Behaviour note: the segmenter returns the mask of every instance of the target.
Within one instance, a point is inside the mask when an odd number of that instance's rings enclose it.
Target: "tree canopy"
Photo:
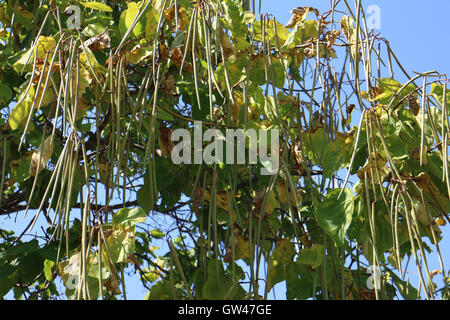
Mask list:
[[[439,246],[450,208],[450,182],[448,169],[449,99],[445,76],[433,71],[409,76],[386,40],[369,28],[360,1],[335,1],[328,12],[309,7],[294,7],[288,24],[259,11],[255,2],[234,0],[53,1],[0,1],[0,218],[8,224],[23,222],[20,232],[0,229],[0,298],[12,293],[15,299],[126,299],[127,273],[135,274],[148,290],[147,299],[267,299],[276,284],[285,283],[287,299],[448,299],[449,271]],[[255,145],[280,160],[275,174],[262,175],[260,170],[271,166],[270,161],[224,163],[215,148],[210,162],[174,164],[172,153],[178,147],[173,138],[176,129],[185,129],[194,139],[184,147],[189,155],[206,150],[213,140],[194,142],[199,123],[203,130],[216,128],[225,138],[227,129],[259,132]],[[406,272],[410,258],[420,278],[418,287],[407,281]],[[426,262],[429,254],[437,255],[441,268],[432,271]],[[244,140],[245,153],[256,150],[250,139]],[[278,145],[260,136],[280,134]]]

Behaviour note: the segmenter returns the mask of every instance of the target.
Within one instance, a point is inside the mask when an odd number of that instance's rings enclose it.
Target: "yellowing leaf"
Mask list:
[[[228,263],[233,261],[233,247],[234,249],[234,261],[241,259],[249,259],[249,241],[243,237],[239,229],[235,228],[233,232],[234,236],[230,238],[226,249],[226,253],[224,257],[224,262]]]
[[[53,150],[52,136],[48,136],[43,142],[35,152],[33,153],[30,165],[29,175],[36,176],[36,173],[42,171],[46,166],[51,157]]]
[[[35,91],[34,86],[31,86],[27,94],[25,91],[19,99],[20,103],[16,104],[11,113],[8,120],[9,125],[12,130],[16,130],[20,125],[26,122],[32,107]]]
[[[244,20],[245,24],[249,24],[253,23],[256,19],[256,15],[253,12],[249,11],[245,11],[244,14]]]
[[[80,252],[76,252],[78,253],[73,254],[70,258],[67,265],[64,266],[63,271],[65,273],[69,275],[78,275],[80,266],[81,264],[81,256]]]
[[[106,162],[104,159],[100,159],[99,162],[99,169],[100,181],[104,184],[106,185],[108,182],[108,178],[111,182],[112,177],[111,173],[112,169],[112,166],[107,163]]]
[[[375,183],[382,183],[388,172],[388,169],[386,165],[386,161],[378,154],[372,154],[367,161],[364,167],[357,171],[357,174],[360,179],[363,180],[365,179],[365,172],[368,179],[373,179]]]
[[[84,69],[91,73],[91,66],[97,74],[100,77],[99,73],[104,74],[106,74],[107,70],[106,68],[99,63],[95,56],[92,52],[88,47],[85,47],[86,51],[86,54],[83,49],[79,56],[79,60],[81,64],[80,66],[80,70]]]
[[[351,49],[351,53],[354,59],[356,58],[356,45],[357,33],[354,21],[354,19],[346,15],[342,17],[341,22],[341,27],[344,34],[344,35],[349,43]]]
[[[172,140],[171,141],[172,130],[168,128],[164,127],[160,127],[159,129],[158,140],[159,146],[161,150],[162,154],[163,157],[168,156],[171,154],[173,147],[174,149],[174,144]]]
[[[242,92],[238,90],[234,90],[233,93],[234,103],[231,103],[232,109],[232,114],[234,123],[237,124],[238,118],[239,113],[241,108],[243,108],[245,104],[244,101],[244,97]]]
[[[152,50],[149,48],[141,47],[141,45],[136,45],[132,50],[125,53],[125,59],[129,62],[133,64],[137,64],[144,59],[152,55]]]
[[[79,97],[78,100],[76,113],[75,120],[77,121],[83,118],[86,113],[92,106],[92,105],[87,102],[83,97]]]
[[[32,71],[32,67],[34,60],[36,53],[37,58],[45,58],[47,53],[50,53],[49,56],[50,59],[56,46],[56,42],[54,38],[50,37],[40,36],[35,45],[22,55],[22,56],[18,61],[14,63],[13,67],[16,72],[21,72],[24,67],[26,72]]]
[[[85,2],[83,3],[79,3],[81,4],[85,7],[101,11],[109,12],[113,12],[113,9],[109,6],[105,4],[97,2]]]
[[[134,253],[135,249],[134,227],[124,230],[119,228],[112,230],[110,234],[106,235],[106,241],[108,249],[108,253],[113,263],[123,262],[127,261],[129,255]],[[104,249],[106,253],[106,249],[104,248]]]
[[[234,47],[229,37],[224,31],[221,27],[219,30],[219,37],[220,43],[224,52],[225,57],[227,58],[235,53]]]
[[[290,197],[291,204],[293,207],[297,207],[297,200],[299,204],[302,200],[302,197],[297,189],[293,190],[291,187],[287,188],[286,183],[284,180],[279,180],[277,188],[279,199],[282,204],[284,204],[288,201],[287,198],[287,189],[291,190],[290,191],[289,197]]]
[[[229,211],[229,209],[227,197],[227,192],[225,191],[220,191],[216,193],[216,197],[215,199],[217,207],[218,207],[227,212]],[[204,195],[204,199],[210,202],[211,202],[211,193],[207,190],[205,190]]]

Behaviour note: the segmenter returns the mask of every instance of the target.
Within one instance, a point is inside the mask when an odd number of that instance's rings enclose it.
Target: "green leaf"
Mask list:
[[[415,300],[420,299],[420,296],[417,289],[411,285],[411,283],[401,280],[395,273],[391,271],[389,274],[392,278],[400,293],[405,300]]]
[[[5,85],[4,83],[0,83],[0,104],[5,104],[11,100],[12,96],[12,92],[9,86]]]
[[[137,195],[137,201],[140,206],[147,212],[151,211],[155,205],[156,199],[152,199],[154,198],[148,195],[150,195],[150,182],[145,182],[145,177],[144,180],[144,185],[138,190]],[[147,173],[146,176],[148,175]]]
[[[313,287],[317,288],[317,284],[315,285],[313,280],[309,277],[304,277],[303,274],[313,274],[317,276],[316,271],[311,272],[305,268],[307,266],[291,263],[286,270],[287,275],[286,280],[286,298],[290,300],[294,299],[303,300],[313,297]],[[307,271],[302,271],[306,269]],[[299,278],[299,274],[301,275]]]
[[[269,290],[276,284],[280,282],[285,280],[289,273],[287,270],[294,264],[292,260],[295,255],[295,249],[294,244],[287,238],[278,240],[269,261],[269,265],[267,275],[267,287]]]
[[[53,273],[52,268],[54,267],[55,263],[56,262],[46,259],[45,258],[44,265],[44,275],[47,281],[53,281]]]
[[[90,258],[88,274],[91,278],[99,279],[100,272],[100,267],[99,262],[98,255],[94,255],[96,256],[92,258],[92,255]],[[104,260],[101,267],[102,275],[102,279],[105,280],[109,279],[112,275],[110,270],[106,267]]]
[[[173,293],[171,283],[170,281],[160,281],[162,282],[158,282],[151,287],[151,289],[145,298],[145,300],[164,300],[173,299]]]
[[[207,280],[204,284],[202,290],[202,294],[204,299],[220,300],[227,299],[242,299],[244,296],[242,288],[239,284],[232,282],[226,275],[223,266],[221,262],[215,260],[211,260],[208,264]]]
[[[280,45],[280,47],[285,45],[286,41],[291,38],[291,43],[292,41],[291,33],[287,30],[285,26],[284,26],[277,21],[274,22],[272,19],[266,22],[265,31],[265,40],[270,41],[272,45],[276,46]],[[262,41],[262,25],[261,21],[255,21],[252,25],[252,30],[254,37],[255,41]]]
[[[98,22],[95,22],[90,24],[84,28],[82,33],[87,36],[89,37],[93,37],[97,35],[101,34],[105,31],[107,27],[104,25]]]
[[[14,160],[10,162],[11,170],[11,177],[15,182],[19,182],[20,183],[24,181],[30,176],[29,173],[30,165],[31,161],[31,157],[28,157],[17,160]]]
[[[146,217],[145,212],[142,208],[138,207],[132,208],[134,209],[124,208],[120,209],[113,217],[112,223],[114,228],[119,227],[119,226],[126,229],[132,227],[138,223],[142,223],[146,221]]]
[[[23,255],[27,253],[35,251],[39,249],[39,245],[38,241],[35,239],[28,242],[26,242],[20,243],[12,247],[6,249],[6,252],[7,256],[18,256]]]
[[[15,283],[14,278],[13,280],[13,275],[16,269],[16,268],[10,265],[10,264],[7,264],[0,266],[0,297],[2,297],[8,293],[13,287]]]
[[[153,238],[162,239],[165,235],[165,233],[160,230],[156,229],[155,229],[151,231],[151,235]]]
[[[236,50],[244,50],[248,48],[250,44],[247,40],[248,29],[245,23],[245,18],[244,11],[239,1],[235,0],[224,0],[223,4],[225,8],[225,18],[227,23],[228,21],[228,26],[231,30],[232,34],[232,39]]]
[[[83,5],[85,7],[101,11],[109,12],[113,12],[113,9],[109,6],[105,4],[97,2],[83,2],[79,4]]]
[[[324,173],[324,177],[328,178],[332,176],[335,172],[347,166],[351,157],[353,143],[349,143],[354,141],[350,138],[347,144],[345,138],[337,136],[339,137],[333,141],[329,143],[325,149],[323,156],[322,163]]]
[[[162,109],[159,109],[158,113],[157,115],[158,119],[166,121],[173,121],[174,119],[173,115]]]
[[[415,86],[411,84],[407,85],[401,92],[400,89],[404,86],[399,82],[390,78],[381,78],[377,80],[377,86],[381,89],[382,93],[376,95],[372,100],[377,100],[380,104],[388,105],[395,94],[399,95],[394,99],[391,105],[392,108],[395,108],[399,104],[406,105],[409,103],[407,99],[402,99],[415,90]]]
[[[314,164],[318,165],[322,162],[320,162],[322,151],[325,151],[328,145],[328,138],[321,127],[320,127],[314,132],[309,134],[305,133],[303,137],[305,152],[308,158],[312,160]],[[322,126],[321,124],[318,126]]]
[[[440,85],[436,83],[433,83],[431,87],[431,89],[430,93],[438,102],[442,107],[443,99],[443,85]],[[446,95],[446,102],[448,108],[450,105],[450,91],[448,87],[447,86]]]
[[[274,85],[278,88],[283,88],[285,83],[286,78],[285,77],[284,68],[282,62],[280,58],[272,58],[273,79],[271,74],[269,74],[269,78],[272,79]]]
[[[317,269],[321,264],[323,260],[324,256],[324,250],[325,250],[323,246],[319,244],[316,244],[309,248],[305,248],[301,251],[299,255],[298,262],[302,264],[306,264],[311,265],[312,269]]]
[[[318,24],[316,20],[308,20],[301,23],[297,23],[288,37],[284,43],[281,51],[287,52],[292,49],[297,45],[301,45],[306,43],[318,37]]]
[[[245,68],[249,62],[247,55],[242,55],[238,57],[232,54],[226,61],[226,63],[220,63],[217,68],[215,72],[215,76],[222,90],[226,90],[227,87],[226,82],[226,77],[227,75],[230,87],[234,87],[238,82],[245,80],[246,76],[244,72]],[[224,72],[226,67],[226,73]]]
[[[119,29],[122,33],[126,33],[127,31],[131,26],[134,20],[138,14],[140,9],[140,6],[135,2],[129,2],[128,4],[128,8],[122,12],[122,13],[119,20]],[[138,37],[144,33],[144,26],[140,20],[134,27],[132,33],[137,37]]]
[[[338,196],[341,190],[342,189],[334,189],[328,192],[326,197],[319,205],[315,213],[318,223],[335,242],[337,246],[342,246],[344,243],[344,238],[352,220],[353,208],[353,194],[350,189],[346,188],[339,199]]]
[[[258,86],[263,85],[266,83],[265,67],[265,63],[264,56],[260,54],[256,55],[253,55],[250,60],[250,63],[249,78],[253,83],[254,84]]]

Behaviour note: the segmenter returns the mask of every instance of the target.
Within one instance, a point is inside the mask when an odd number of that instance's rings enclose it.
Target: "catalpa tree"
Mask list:
[[[277,284],[284,283],[287,299],[419,299],[448,298],[448,271],[439,246],[443,226],[449,221],[448,108],[450,100],[445,77],[435,71],[409,76],[386,41],[369,28],[360,2],[335,1],[328,12],[309,7],[295,7],[287,25],[268,14],[261,14],[254,1],[218,0],[71,1],[67,0],[37,1],[0,1],[0,129],[0,215],[6,227],[15,231],[0,230],[0,295],[20,299],[126,299],[128,277],[138,277],[148,292],[146,299],[266,299]],[[418,275],[418,286],[406,280],[409,259]],[[437,271],[428,267],[426,254],[437,255],[441,265]]]

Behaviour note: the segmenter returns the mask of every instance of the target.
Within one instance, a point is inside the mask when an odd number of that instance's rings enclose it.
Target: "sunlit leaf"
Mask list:
[[[116,227],[126,228],[130,228],[134,226],[138,223],[142,223],[146,221],[146,217],[145,213],[143,209],[139,207],[132,208],[134,209],[124,208],[120,209],[113,217],[113,226]]]
[[[102,11],[109,12],[113,12],[113,9],[109,6],[105,4],[98,2],[80,2],[81,5],[88,8],[97,10]]]
[[[21,57],[18,61],[14,63],[13,67],[16,72],[21,72],[24,67],[26,72],[28,72],[32,70],[33,63],[35,58],[45,58],[48,52],[49,54],[49,58],[51,58],[55,48],[56,48],[56,42],[54,38],[50,36],[51,37],[40,36],[37,40],[35,46],[31,48],[21,56]]]
[[[36,176],[37,173],[41,171],[46,167],[49,160],[52,155],[53,151],[53,137],[49,135],[42,143],[38,148],[33,154],[31,160],[29,172],[31,176]]]

